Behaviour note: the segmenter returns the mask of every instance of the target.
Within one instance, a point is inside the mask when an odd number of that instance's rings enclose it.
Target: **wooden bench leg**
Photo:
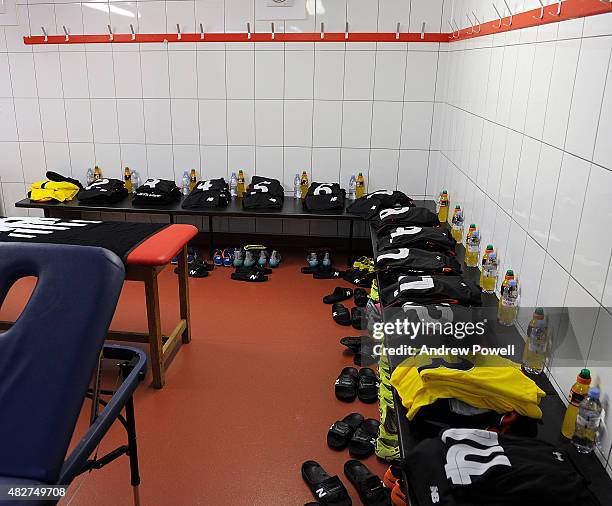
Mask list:
[[[145,291],[149,337],[151,368],[153,377],[152,386],[159,389],[163,387],[165,382],[165,374],[163,360],[163,352],[159,297],[157,279],[157,272],[151,271],[150,275],[146,276],[145,283]]]
[[[191,341],[190,326],[190,316],[189,293],[188,274],[187,251],[187,246],[185,245],[178,254],[178,274],[179,290],[180,312],[180,318],[185,321],[185,329],[182,334],[182,343],[188,343]]]

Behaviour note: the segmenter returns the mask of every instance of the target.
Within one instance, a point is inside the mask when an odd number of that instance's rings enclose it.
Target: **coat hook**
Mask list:
[[[455,30],[451,22],[449,20],[448,22],[449,26],[451,29],[451,34],[453,39],[456,38],[455,34]]]
[[[136,38],[135,32],[134,29],[133,24],[130,24],[131,36],[131,40],[135,40]]]
[[[556,12],[549,12],[549,15],[554,16],[559,16],[561,15],[562,5],[562,1],[559,1],[557,4],[557,8]],[[612,4],[612,0],[610,0],[611,5]]]
[[[540,15],[538,16],[533,16],[532,15],[533,19],[537,19],[542,20],[544,17],[544,4],[542,0],[538,0],[540,4]]]
[[[422,24],[420,37],[422,41],[423,40],[425,39],[425,32],[426,22],[423,22]]]
[[[324,30],[324,22],[321,22],[320,27],[320,37],[322,41],[324,38],[325,33]]]
[[[509,23],[505,24],[505,26],[512,26],[513,22],[513,14],[508,4],[507,0],[503,0],[510,15],[509,19]]]
[[[460,33],[460,29],[458,25],[454,19],[452,19],[452,23],[453,23],[455,28],[454,28],[457,34],[457,38],[459,38],[461,34]]]
[[[204,34],[204,30],[203,23],[201,23],[199,24],[200,30],[200,39],[203,40],[205,36]]]
[[[474,22],[472,20],[469,14],[466,14],[466,18],[468,19],[468,23],[470,24],[471,28],[469,33],[472,34],[476,33],[475,32]]]
[[[177,40],[181,40],[182,39],[182,35],[180,27],[180,26],[177,22],[176,26],[177,30]]]
[[[45,28],[41,26],[41,29],[44,35],[44,41],[45,43],[48,42],[48,34]]]
[[[474,33],[480,33],[482,29],[482,25],[479,19],[476,15],[474,11],[472,11],[472,12],[474,19],[475,20],[478,27],[478,30]]]
[[[271,22],[271,36],[272,40],[275,40],[275,26],[274,22]]]
[[[400,30],[401,24],[402,23],[398,22],[396,28],[396,33],[395,37],[397,41],[398,40],[400,39]]]
[[[248,40],[251,40],[252,36],[251,31],[251,27],[250,22],[247,22],[247,26]]]
[[[68,42],[69,40],[69,33],[65,25],[62,25],[63,30],[65,35],[65,41]]]
[[[498,9],[495,4],[496,3],[492,3],[492,5],[499,19],[498,25],[496,27],[497,29],[501,28],[502,24],[502,17]]]
[[[346,21],[345,26],[345,40],[348,40],[349,38],[349,23],[350,22]]]
[[[111,27],[110,24],[108,25],[107,26],[109,34],[109,40],[112,41],[114,40],[114,35]]]

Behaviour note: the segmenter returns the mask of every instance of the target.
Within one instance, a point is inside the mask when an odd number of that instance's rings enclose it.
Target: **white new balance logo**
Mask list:
[[[431,497],[432,503],[439,503],[440,500],[438,488],[437,486],[430,486]]]
[[[322,488],[320,488],[315,491],[316,495],[317,493],[318,498],[322,498],[326,496],[327,494],[327,492]]]
[[[253,274],[251,274],[249,279],[251,280],[255,280],[257,279],[257,275]]]
[[[555,456],[558,461],[564,462],[563,455],[561,452],[552,452],[554,456]]]

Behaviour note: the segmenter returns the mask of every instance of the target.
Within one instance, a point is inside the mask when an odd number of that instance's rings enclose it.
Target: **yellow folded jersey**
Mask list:
[[[532,380],[523,374],[519,365],[502,357],[492,356],[472,355],[463,357],[449,356],[432,357],[428,355],[417,355],[406,360],[392,372],[391,383],[400,396],[407,411],[407,419],[412,420],[421,407],[429,405],[439,399],[455,398],[475,407],[505,413],[513,410],[522,415],[538,419],[542,417],[542,412],[539,406],[540,400],[546,395]]]
[[[79,191],[79,187],[77,185],[64,181],[56,182],[56,181],[47,180],[36,182],[31,185],[30,193],[29,195],[31,200],[36,201],[46,201],[55,200],[61,202],[70,201],[76,196]]]

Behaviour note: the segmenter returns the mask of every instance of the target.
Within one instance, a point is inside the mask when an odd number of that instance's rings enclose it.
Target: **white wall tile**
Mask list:
[[[23,169],[23,173],[26,183],[32,183],[44,179],[47,168],[45,156],[45,150],[42,142],[21,142],[20,145]]]
[[[43,140],[47,142],[68,142],[65,111],[64,106],[64,101],[58,98],[50,99],[45,99],[41,98],[39,102],[41,118]]]
[[[4,205],[3,206],[3,213],[7,216],[23,216],[25,209],[18,209],[14,207],[14,203],[26,197],[26,188],[24,183],[2,183],[2,193]]]
[[[592,165],[589,180],[585,196],[585,200],[580,223],[571,273],[590,293],[596,300],[601,300],[605,280],[602,275],[608,267],[612,249],[612,237],[608,234],[601,234],[601,223],[607,223],[612,216],[612,201],[609,197],[610,188],[612,188],[612,172],[597,166]]]
[[[342,147],[361,148],[368,148],[370,144],[372,125],[372,103],[364,101],[343,101],[342,126]],[[315,132],[315,139],[317,136],[317,132]]]
[[[171,145],[159,145],[147,144],[148,176],[149,177],[172,180],[176,180],[173,168],[173,150]]]
[[[406,53],[402,51],[379,51],[376,56],[374,99],[388,101],[399,101],[403,99],[405,80],[406,58]]]
[[[172,130],[172,140],[174,144],[197,144],[200,138],[199,123],[199,105],[197,99],[171,99],[171,106]]]
[[[198,96],[202,99],[226,99],[225,76],[225,52],[219,51],[197,51],[197,58],[198,82]]]
[[[170,95],[174,98],[198,98],[198,77],[195,51],[168,51],[169,66],[168,70],[170,79]],[[175,4],[178,2],[168,2],[168,4]]]
[[[378,25],[378,31],[383,32],[395,32],[397,28],[397,23],[400,22],[400,31],[405,32],[409,31],[410,11],[410,3],[403,0],[386,0],[379,2]]]
[[[309,100],[286,100],[284,106],[284,145],[289,146],[312,146],[312,130],[313,108],[313,102]]]
[[[72,166],[72,176],[80,180],[84,184],[86,181],[87,168],[92,168],[95,164],[95,159],[94,144],[90,142],[88,143],[69,143],[69,147]]]
[[[144,108],[145,130],[147,143],[158,144],[171,144],[172,140],[170,104],[170,100],[166,99],[144,99]],[[94,120],[94,134],[96,128]]]
[[[374,102],[373,109],[371,146],[374,148],[382,148],[395,149],[399,148],[402,124],[402,104],[397,102]]]
[[[46,142],[44,146],[44,150],[47,170],[55,171],[63,175],[69,175],[71,172],[71,163],[69,145],[65,142]]]
[[[169,98],[169,93],[168,56],[167,52],[153,52],[143,51],[140,56],[141,62],[143,98]]]
[[[38,94],[40,98],[63,98],[61,71],[60,66],[59,53],[35,53],[34,58],[37,79],[36,79]]]
[[[601,114],[599,122],[595,151],[593,160],[609,169],[612,169],[612,143],[608,142],[609,137],[606,133],[611,131],[612,127],[612,70],[609,69],[606,84],[606,88],[601,108]]]
[[[282,99],[284,92],[284,52],[280,51],[256,51],[255,58],[255,95],[257,99]]]
[[[87,65],[86,54],[77,52],[60,52],[59,56],[61,68],[63,93],[65,98],[89,98],[89,87],[87,75]]]
[[[254,111],[254,101],[250,100],[227,100],[227,120],[228,144],[233,145],[253,145],[255,142],[255,135],[254,130],[255,126]]]
[[[569,120],[565,150],[584,158],[591,159],[593,155],[595,140],[602,102],[606,76],[612,47],[612,37],[605,37],[601,38],[584,39],[582,43],[576,76],[576,80]]]
[[[195,13],[196,25],[199,30],[199,23],[202,23],[204,28],[205,32],[223,32],[225,28],[224,23],[225,14],[224,11],[224,0],[196,0],[195,5]]]
[[[555,52],[555,42],[536,44],[531,83],[528,99],[527,110],[525,124],[525,132],[529,135],[541,139],[543,133],[546,110],[550,89],[550,85],[553,68]]]
[[[408,53],[406,69],[405,88],[404,100],[409,101],[432,101],[435,95],[435,91],[437,70],[437,58],[438,56],[436,52],[412,51]]]
[[[429,166],[429,152],[422,150],[401,150],[400,153],[398,178],[397,181],[397,189],[402,191],[411,196],[425,195],[427,193],[431,193],[426,188]]]
[[[277,179],[282,182],[284,177],[283,172],[283,147],[268,147],[258,146],[256,149],[257,174]]]
[[[256,154],[254,146],[235,146],[228,149],[228,174],[234,171],[243,170],[247,181],[249,181],[251,176],[256,173],[255,158]]]
[[[200,153],[201,151],[201,161],[204,172],[201,177],[206,178],[224,177],[227,181],[230,174],[228,174],[227,154],[227,150],[226,146],[201,146]]]
[[[312,152],[311,148],[286,146],[284,148],[284,178],[283,185],[286,190],[293,191],[294,178],[296,173],[300,174],[305,170],[311,178],[311,168]]]
[[[324,23],[326,32],[343,32],[345,28],[346,16],[346,0],[320,0],[317,2],[316,21],[316,28],[319,29],[321,23]]]
[[[185,170],[189,171],[194,168],[199,174],[200,170],[200,149],[198,145],[186,145],[188,144],[179,145],[175,144],[173,148],[174,174],[177,181],[181,178]]]
[[[225,146],[227,143],[227,113],[225,100],[199,100],[199,116],[200,138],[200,143],[210,145],[221,145]]]
[[[366,188],[368,192],[374,191],[378,189],[386,189],[395,190],[397,187],[399,155],[399,150],[376,149],[372,149],[370,157],[370,168],[366,182]]]
[[[319,147],[338,147],[341,145],[342,125],[342,102],[338,101],[314,101],[313,128],[313,145]]]
[[[68,139],[72,142],[93,142],[92,118],[90,106],[90,101],[87,99],[65,99],[64,103],[66,116]]]
[[[15,114],[18,134],[21,141],[38,141],[42,140],[42,131],[39,104],[39,100],[32,98],[15,98],[14,101]]]
[[[142,143],[136,144],[129,144],[123,143],[120,145],[121,159],[121,167],[128,167],[132,170],[137,171],[142,180],[148,178],[147,169],[146,145]]]
[[[257,100],[255,103],[255,120],[256,142],[257,146],[283,146],[283,138],[284,134],[283,125],[283,102],[278,100]]]
[[[22,168],[22,164],[19,143],[15,141],[11,142],[2,142],[0,145],[0,150],[3,154],[0,158],[0,182],[22,182],[24,178]]]
[[[311,180],[321,182],[339,182],[340,154],[340,148],[312,148],[312,163]]]
[[[113,63],[113,57],[111,52],[92,52],[87,54],[87,67],[89,83],[90,96],[93,98],[115,98],[115,93]]]
[[[9,53],[9,62],[13,92],[15,97],[32,98],[37,96],[37,92],[36,79],[33,54],[24,53]]]
[[[226,89],[228,99],[250,99],[254,98],[254,51],[228,51],[226,54]]]
[[[517,221],[524,229],[528,228],[531,211],[533,192],[541,148],[541,143],[525,136],[519,165],[519,169],[513,207],[513,219]]]
[[[286,51],[285,56],[284,95],[286,99],[311,99],[313,95],[314,63],[314,50],[308,51]]]
[[[374,74],[376,55],[374,51],[346,51],[345,56],[344,97],[344,100],[372,100],[373,96],[374,78]]]
[[[127,99],[117,100],[117,105],[119,132],[119,137],[122,143],[145,143],[145,137],[143,100]]]
[[[316,51],[315,60],[314,98],[321,100],[341,100],[343,96],[344,68],[344,52],[336,51]]]
[[[402,149],[428,149],[431,136],[431,130],[433,115],[433,104],[429,102],[404,102],[401,144]]]

